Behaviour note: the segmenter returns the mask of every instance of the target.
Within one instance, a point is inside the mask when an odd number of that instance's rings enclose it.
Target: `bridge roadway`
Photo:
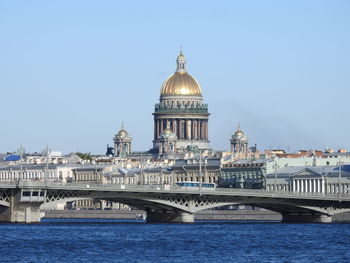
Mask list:
[[[40,209],[44,203],[63,203],[83,199],[90,198],[122,203],[145,210],[147,214],[147,222],[182,222],[187,223],[194,222],[194,215],[197,211],[228,205],[235,205],[239,204],[252,205],[281,213],[283,222],[315,222],[326,223],[331,222],[334,214],[350,211],[350,195],[292,192],[281,191],[277,192],[262,190],[219,188],[210,190],[188,187],[181,187],[165,185],[130,185],[110,184],[70,183],[35,181],[15,181],[11,182],[0,182],[0,221],[13,222],[39,222],[43,214]]]

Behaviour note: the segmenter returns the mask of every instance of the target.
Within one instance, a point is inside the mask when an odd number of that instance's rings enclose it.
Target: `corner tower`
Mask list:
[[[240,125],[238,125],[238,127],[236,131],[231,137],[230,141],[231,147],[231,152],[234,153],[247,154],[248,152],[248,138],[240,128]]]
[[[208,139],[208,122],[209,116],[208,109],[208,105],[203,103],[202,91],[199,84],[191,75],[187,73],[186,66],[186,61],[185,57],[181,51],[177,58],[177,68],[174,74],[167,79],[161,87],[159,103],[155,104],[154,119],[154,133],[153,148],[157,150],[161,141],[161,135],[164,130],[170,130],[177,136],[176,147],[177,152],[185,151],[189,145],[195,145],[200,149],[208,149],[209,140]]]
[[[121,128],[119,131],[115,136],[114,139],[114,156],[117,157],[123,157],[126,155],[131,153],[131,147],[132,139],[124,128],[124,124],[123,122]]]

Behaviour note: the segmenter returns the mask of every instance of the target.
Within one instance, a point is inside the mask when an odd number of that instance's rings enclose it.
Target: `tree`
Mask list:
[[[84,160],[88,160],[90,161],[92,160],[91,153],[86,153],[76,152],[76,155],[80,157],[80,158]]]

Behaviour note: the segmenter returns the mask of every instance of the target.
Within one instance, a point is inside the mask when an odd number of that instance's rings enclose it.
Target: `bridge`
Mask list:
[[[336,214],[350,211],[350,194],[345,194],[340,195],[319,193],[288,192],[284,191],[276,192],[261,190],[239,189],[226,188],[206,189],[180,188],[176,186],[125,185],[115,184],[96,184],[68,183],[33,181],[14,181],[10,182],[0,182],[0,222],[19,222],[30,223],[39,222],[44,215],[41,209],[42,205],[48,203],[61,203],[90,198],[122,203],[137,208],[145,210],[147,214],[146,222],[166,222],[189,223],[194,222],[194,215],[197,211],[228,205],[235,205],[239,204],[252,205],[280,213],[282,217],[282,222],[303,222],[326,223],[332,222],[332,216]]]

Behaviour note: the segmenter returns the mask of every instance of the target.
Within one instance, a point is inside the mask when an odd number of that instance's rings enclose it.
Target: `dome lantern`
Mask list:
[[[177,58],[177,68],[176,73],[181,73],[179,74],[187,73],[185,66],[186,65],[186,61],[185,57],[182,52],[182,51],[181,49],[180,53]]]

